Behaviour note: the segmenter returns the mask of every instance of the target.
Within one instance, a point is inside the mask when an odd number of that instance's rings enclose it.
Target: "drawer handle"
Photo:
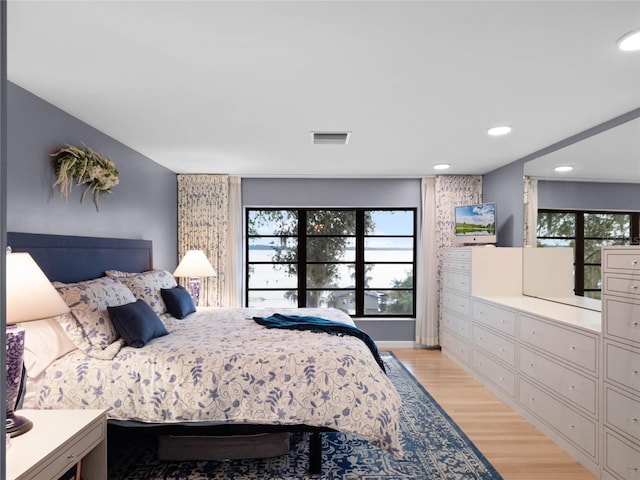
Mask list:
[[[528,366],[528,367],[533,368],[534,366],[534,364],[533,363],[529,363]]]
[[[632,326],[636,326],[638,325],[638,321],[632,321],[631,324]]]
[[[535,400],[535,398],[534,397],[530,397],[529,400],[530,402],[534,402]]]
[[[638,370],[632,370],[631,373],[632,375],[636,375],[638,374]]]
[[[575,386],[574,385],[570,385],[569,388],[569,390],[574,390],[575,388]]]
[[[639,287],[638,286],[634,284],[635,285],[631,285],[631,289],[634,290],[635,290]]]
[[[535,331],[533,329],[531,332],[532,335],[535,335]]]
[[[572,345],[570,345],[568,346],[569,350],[573,351],[574,350],[575,350],[576,347]]]
[[[632,417],[631,420],[631,422],[636,423],[637,423],[638,419],[636,417]]]
[[[504,348],[500,348],[499,351],[503,353],[505,352],[505,349]]]
[[[633,266],[637,265],[638,261],[636,260],[632,260],[631,263],[631,265],[635,265]]]
[[[505,380],[504,377],[500,376],[499,379],[500,381],[504,381]]]
[[[570,429],[574,429],[575,427],[575,425],[571,424],[569,424],[568,427]]]
[[[67,459],[73,459],[77,456],[76,455],[72,453],[73,454],[69,454],[67,457]]]

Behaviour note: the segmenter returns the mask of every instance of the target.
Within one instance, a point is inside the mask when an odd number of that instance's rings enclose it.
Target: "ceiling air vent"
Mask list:
[[[336,145],[345,145],[349,143],[351,132],[311,132],[312,142],[313,144]]]

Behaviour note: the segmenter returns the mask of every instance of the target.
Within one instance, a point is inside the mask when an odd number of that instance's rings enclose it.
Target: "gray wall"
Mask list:
[[[418,208],[418,220],[421,214],[421,179],[344,179],[244,178],[242,182],[242,207],[312,207],[316,206],[329,207],[393,207]],[[357,326],[365,331],[377,341],[392,341],[413,342],[415,337],[415,321],[411,319],[386,320],[380,319],[356,319]],[[421,286],[417,282],[416,287],[418,292]]]
[[[640,184],[627,183],[566,182],[553,181],[538,181],[538,207],[546,209],[606,210],[640,211]]]
[[[8,81],[7,204],[7,231],[143,239],[152,240],[154,249],[154,267],[173,270],[177,264],[177,183],[176,174],[146,157],[16,85]],[[52,188],[55,178],[50,156],[57,148],[66,143],[80,146],[84,144],[114,161],[120,173],[120,184],[114,187],[111,195],[102,195],[99,202],[100,210],[96,210],[90,195],[80,204],[81,187],[74,187],[67,202],[61,197],[59,187]]]

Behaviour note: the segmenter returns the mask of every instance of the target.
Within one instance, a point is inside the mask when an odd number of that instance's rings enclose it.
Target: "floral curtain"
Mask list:
[[[537,247],[537,223],[538,201],[538,179],[526,176],[524,180],[524,247]]]
[[[416,327],[416,343],[426,346],[439,346],[440,300],[442,260],[442,249],[454,245],[455,218],[454,211],[456,206],[472,204],[481,202],[482,194],[482,176],[446,176],[426,177],[422,179],[422,198],[421,249],[420,270],[422,277],[423,293],[418,301]]]
[[[241,216],[239,203],[240,189],[240,179],[224,175],[190,174],[180,175],[178,177],[178,240],[179,260],[183,257],[188,250],[194,249],[203,251],[216,271],[217,276],[202,279],[199,305],[219,307],[226,306],[238,306],[240,297],[238,267],[240,260],[237,255],[239,239],[237,235]],[[238,210],[230,213],[230,207]]]

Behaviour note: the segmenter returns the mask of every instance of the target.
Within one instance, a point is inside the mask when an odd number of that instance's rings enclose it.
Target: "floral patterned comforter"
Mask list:
[[[303,331],[268,329],[257,324],[251,317],[269,315],[276,312],[318,316],[353,325],[351,318],[339,310],[324,309],[203,309],[181,320],[168,316],[161,317],[170,334],[150,341],[144,348],[123,347],[113,360],[100,360],[89,357],[77,350],[56,361],[47,369],[29,408],[51,409],[70,408],[106,408],[110,419],[133,420],[152,423],[199,422],[299,425],[326,427],[354,434],[391,453],[400,455],[399,424],[400,398],[392,383],[378,365],[365,343],[356,338]]]

